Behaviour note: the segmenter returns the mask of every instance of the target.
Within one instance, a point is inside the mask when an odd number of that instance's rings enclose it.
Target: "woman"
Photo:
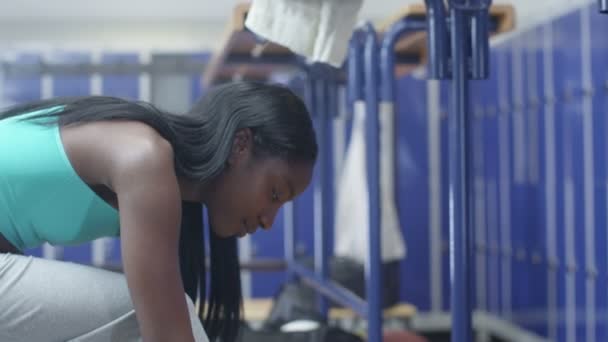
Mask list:
[[[288,89],[281,86],[241,82],[220,86],[212,90],[186,115],[166,113],[148,104],[107,97],[56,99],[16,106],[0,114],[0,308],[0,341],[124,340],[140,337],[145,341],[189,341],[206,339],[200,320],[206,306],[205,329],[211,340],[233,341],[237,335],[240,316],[241,292],[236,237],[251,234],[259,227],[269,230],[280,207],[304,191],[310,182],[317,153],[317,146],[312,123],[304,103]],[[76,264],[23,256],[22,251],[48,242],[55,245],[83,243],[104,236],[120,236],[124,275]],[[210,280],[207,295],[205,277],[203,235],[201,213],[202,205],[206,205],[210,226]],[[196,300],[203,304],[196,315],[189,314]]]

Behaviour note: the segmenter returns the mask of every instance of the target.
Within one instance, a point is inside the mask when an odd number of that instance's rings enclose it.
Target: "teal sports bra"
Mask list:
[[[102,237],[114,237],[120,234],[118,211],[103,200],[80,178],[73,168],[67,156],[62,143],[58,125],[41,125],[35,120],[49,120],[49,118],[23,121],[26,116],[62,110],[61,106],[28,113],[0,120],[0,233],[21,251],[39,246],[46,242],[55,245],[72,245],[84,243]]]

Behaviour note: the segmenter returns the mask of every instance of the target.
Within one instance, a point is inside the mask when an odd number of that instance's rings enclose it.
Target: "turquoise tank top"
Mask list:
[[[75,245],[102,237],[113,237],[119,235],[119,218],[118,211],[103,200],[78,176],[70,163],[63,146],[60,136],[59,127],[55,124],[48,126],[39,124],[35,121],[22,121],[23,117],[46,112],[62,110],[60,106],[8,118],[0,121],[0,232],[16,247],[20,250],[36,247],[46,242],[55,245]]]

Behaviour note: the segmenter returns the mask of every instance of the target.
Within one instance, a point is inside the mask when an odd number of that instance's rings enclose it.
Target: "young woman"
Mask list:
[[[214,88],[188,113],[181,115],[166,113],[149,104],[108,97],[86,97],[49,100],[20,105],[0,113],[0,309],[0,341],[122,341],[141,338],[145,341],[206,341],[205,330],[211,340],[233,341],[237,334],[240,317],[241,293],[236,237],[254,233],[258,227],[269,230],[280,207],[304,191],[310,182],[317,155],[317,145],[312,123],[304,103],[286,87],[239,81]],[[54,245],[69,245],[90,241],[103,236],[120,236],[124,275],[87,266],[21,255],[24,250],[49,242]],[[206,286],[202,218],[202,204],[207,208],[210,225],[210,279],[207,296]],[[199,313],[194,313],[193,303],[200,300]]]

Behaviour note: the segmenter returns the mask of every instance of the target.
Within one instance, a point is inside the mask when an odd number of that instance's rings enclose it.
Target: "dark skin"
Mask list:
[[[207,184],[201,184],[176,177],[172,146],[153,129],[140,122],[117,122],[99,122],[62,128],[62,139],[67,154],[76,172],[97,194],[120,211],[121,247],[124,270],[144,341],[193,341],[180,273],[178,248],[182,200],[202,202],[207,206],[212,227],[220,237],[241,236],[255,231],[257,227],[270,228],[280,207],[304,191],[311,181],[313,166],[305,163],[289,163],[282,159],[254,156],[252,133],[248,128],[237,132],[226,169],[218,178]]]

